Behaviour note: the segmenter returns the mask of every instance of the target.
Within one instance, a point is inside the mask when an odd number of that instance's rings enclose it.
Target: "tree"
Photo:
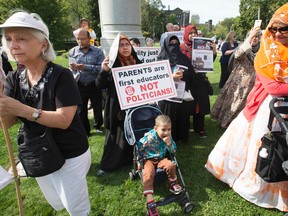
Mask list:
[[[1,21],[2,23],[7,19],[9,15],[15,8],[24,10],[29,12],[33,12],[39,14],[48,27],[50,34],[50,39],[53,44],[55,49],[61,45],[66,39],[70,37],[71,33],[71,27],[68,18],[68,3],[64,0],[13,0],[9,1],[5,0],[0,0],[0,6]]]
[[[79,24],[79,20],[82,18],[87,18],[85,19],[89,20],[89,15],[91,7],[90,2],[90,0],[68,0],[69,8],[69,18],[73,29],[75,29],[77,28]],[[98,4],[98,1],[97,2]]]
[[[168,18],[168,23],[176,23],[176,14],[172,13],[171,13]]]
[[[221,22],[219,22],[214,28],[212,31],[213,35],[216,35],[218,40],[220,38],[225,39],[228,32],[229,32],[229,28],[228,27],[221,24]]]
[[[71,12],[70,16],[71,15],[72,16],[78,21],[82,18],[86,18],[89,12],[88,1],[90,0],[68,0],[69,2],[69,8]]]
[[[100,22],[99,5],[98,0],[88,0],[88,4],[90,9],[89,10],[88,16],[91,21],[91,27],[95,32],[97,34],[97,38],[100,38],[101,36],[101,27]]]
[[[222,26],[225,26],[228,30],[229,31],[233,31],[233,27],[235,20],[236,19],[232,17],[230,18],[225,18],[224,20],[220,22]]]
[[[269,21],[274,13],[277,9],[278,8],[288,2],[285,0],[241,0],[240,5],[240,9],[239,7],[240,14],[239,18],[235,21],[234,27],[236,30],[238,37],[244,39],[248,31],[254,26],[254,22],[258,19],[258,12],[260,12],[260,18],[262,21],[261,29],[265,29],[269,22]]]
[[[141,25],[143,36],[146,37],[159,38],[162,33],[163,33],[164,29],[163,30],[164,22],[164,14],[162,10],[164,7],[161,1],[162,0],[141,0]]]

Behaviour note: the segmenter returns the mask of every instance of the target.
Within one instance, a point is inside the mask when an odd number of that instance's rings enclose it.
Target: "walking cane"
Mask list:
[[[24,213],[22,199],[20,189],[20,178],[19,178],[16,166],[15,161],[14,155],[12,150],[11,141],[6,124],[6,120],[4,116],[3,115],[0,119],[6,142],[11,166],[12,166],[13,173],[15,182],[16,190],[18,204],[19,214],[20,216],[24,216]]]

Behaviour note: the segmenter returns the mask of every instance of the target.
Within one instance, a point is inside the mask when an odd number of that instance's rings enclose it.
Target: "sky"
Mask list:
[[[178,7],[182,10],[190,10],[190,17],[191,19],[191,15],[199,15],[200,17],[200,23],[204,23],[208,21],[210,19],[212,19],[212,24],[215,25],[220,21],[222,21],[226,18],[235,17],[239,16],[239,10],[240,0],[162,0],[162,4],[165,6],[165,10],[168,10],[168,5],[170,5],[170,10],[173,10]]]

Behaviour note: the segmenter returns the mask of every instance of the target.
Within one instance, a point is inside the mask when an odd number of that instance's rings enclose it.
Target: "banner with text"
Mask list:
[[[13,176],[8,173],[5,169],[0,166],[0,190],[2,189],[13,180]]]
[[[135,50],[140,61],[141,59],[142,63],[148,63],[157,61],[157,56],[159,55],[161,48],[159,47],[134,47]]]
[[[157,101],[174,97],[177,95],[173,78],[169,62],[168,60],[159,61],[145,64],[139,64],[135,65],[116,68],[112,68],[112,72],[119,100],[120,106],[122,110]]]
[[[174,31],[170,32],[165,32],[167,38],[168,35],[176,35],[178,38],[180,42],[181,43],[185,42],[183,40],[184,35],[184,31]]]

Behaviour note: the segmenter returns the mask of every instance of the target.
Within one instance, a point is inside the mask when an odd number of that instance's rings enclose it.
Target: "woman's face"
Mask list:
[[[87,21],[82,21],[81,26],[83,28],[88,29],[89,27],[89,25]]]
[[[40,58],[41,58],[42,53],[42,49],[44,52],[47,48],[47,42],[43,42],[38,39],[33,35],[29,29],[25,28],[8,28],[10,29],[5,29],[5,38],[7,43],[7,47],[8,47],[14,59],[18,62],[25,65],[26,63],[36,61]]]
[[[258,34],[256,35],[252,38],[251,45],[254,46],[257,44],[258,44],[259,40],[259,35]]]
[[[127,39],[122,39],[121,41],[120,39],[118,52],[122,55],[126,57],[129,57],[131,55],[132,51],[132,46],[129,41],[125,40]]]
[[[236,36],[237,38],[236,34],[233,34],[232,37],[232,41],[235,42],[236,40]]]
[[[288,25],[287,25],[283,23],[277,22],[278,23],[273,23],[268,29],[275,41],[279,42],[285,46],[287,46],[288,44]]]
[[[197,33],[195,29],[193,27],[189,33],[188,38],[189,41],[192,41],[193,37],[197,37]]]
[[[130,44],[134,47],[141,47],[137,44],[132,40],[130,40]]]

